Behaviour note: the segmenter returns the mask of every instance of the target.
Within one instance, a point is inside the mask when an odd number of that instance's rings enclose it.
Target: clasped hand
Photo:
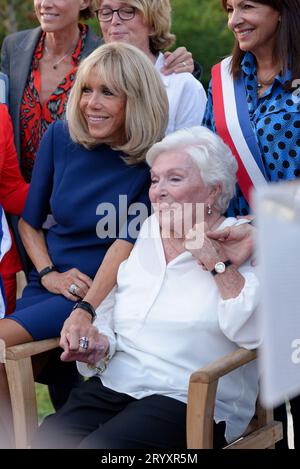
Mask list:
[[[61,356],[61,360],[66,362],[77,361],[83,362],[94,365],[105,356],[109,346],[109,342],[107,337],[99,332],[97,328],[93,325],[88,317],[90,315],[81,309],[76,309],[65,322],[61,334],[60,345],[64,350]],[[80,347],[80,338],[84,338],[88,339],[88,345],[86,349]]]
[[[76,302],[79,298],[84,298],[92,284],[92,279],[88,276],[77,269],[74,268],[62,273],[54,271],[42,277],[41,282],[44,287],[45,288],[52,293],[61,294],[69,300]],[[76,295],[69,292],[70,285],[76,285]]]

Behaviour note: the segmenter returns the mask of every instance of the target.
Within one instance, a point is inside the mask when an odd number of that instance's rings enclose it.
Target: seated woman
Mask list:
[[[171,21],[171,8],[169,0],[128,0],[124,2],[117,0],[98,0],[94,3],[99,7],[96,11],[104,41],[108,43],[113,41],[130,43],[143,51],[149,58],[159,72],[167,93],[169,105],[169,114],[166,134],[179,129],[201,124],[207,99],[203,86],[189,73],[172,74],[167,76],[164,75],[165,71],[163,64],[164,57],[162,53],[165,49],[171,46],[175,37],[170,31]],[[68,318],[61,333],[61,345],[65,350],[68,346],[67,336],[70,337],[71,347],[70,359],[80,358],[74,354],[78,353],[78,335],[84,335],[85,328],[89,326],[91,317],[78,307]],[[84,300],[92,304],[95,309],[104,298],[102,294],[103,277],[99,276],[93,284]],[[183,71],[186,65],[184,61],[177,71]],[[173,53],[173,57],[178,55],[178,51]]]
[[[135,240],[133,234],[126,232],[125,218],[129,205],[142,201],[147,209],[150,178],[149,169],[145,163],[145,154],[151,145],[163,137],[167,123],[167,96],[158,74],[147,57],[135,47],[123,44],[109,44],[97,49],[80,65],[70,98],[67,111],[68,122],[56,122],[51,125],[43,138],[34,170],[28,198],[20,225],[23,242],[35,268],[14,314],[0,321],[0,338],[10,345],[57,336],[76,302],[85,296],[100,265],[104,277],[103,287],[116,284],[116,275],[120,262],[127,257]],[[113,206],[118,219],[113,232],[97,229],[106,212],[99,212],[101,202]],[[4,367],[0,364],[0,416],[7,400],[7,385]],[[57,223],[48,230],[45,238],[41,228],[50,209]]]
[[[128,259],[120,265],[116,290],[112,291],[98,309],[96,321],[79,340],[84,362],[78,365],[81,373],[92,378],[73,391],[66,405],[56,414],[46,419],[37,433],[34,446],[40,448],[141,448],[162,450],[186,447],[186,407],[189,377],[192,372],[241,346],[251,349],[258,346],[258,335],[256,327],[256,312],[259,298],[256,274],[249,261],[237,269],[227,258],[221,243],[207,237],[206,230],[220,230],[243,223],[244,221],[222,216],[234,193],[237,164],[229,149],[220,138],[204,127],[193,127],[170,135],[150,149],[146,159],[151,168],[150,198],[155,212],[144,222],[137,241]],[[218,386],[215,413],[216,445],[226,444],[243,433],[254,413],[258,387],[256,364],[252,362],[222,378]]]

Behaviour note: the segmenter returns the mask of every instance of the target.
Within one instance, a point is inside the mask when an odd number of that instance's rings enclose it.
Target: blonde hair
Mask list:
[[[158,73],[149,59],[136,47],[122,43],[110,43],[99,47],[81,63],[78,69],[76,79],[71,92],[67,107],[66,116],[71,137],[74,141],[89,149],[99,145],[98,140],[90,135],[86,121],[79,105],[83,90],[88,83],[89,75],[93,69],[102,81],[114,92],[125,97],[126,101],[125,108],[125,143],[112,149],[123,151],[128,156],[126,160],[129,165],[144,161],[147,150],[156,142],[163,138],[168,120],[168,101],[165,89]]]
[[[175,35],[170,33],[171,27],[171,6],[169,0],[126,0],[126,4],[127,4],[136,8],[140,11],[147,25],[153,30],[149,37],[150,43],[150,49],[153,54],[156,55],[161,51],[165,50],[173,45],[176,39]],[[101,6],[102,0],[96,0],[95,4],[99,7]]]

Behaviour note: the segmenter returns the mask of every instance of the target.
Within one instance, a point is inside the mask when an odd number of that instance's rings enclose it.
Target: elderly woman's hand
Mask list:
[[[60,294],[72,301],[78,301],[79,298],[84,298],[92,284],[92,279],[85,274],[81,272],[78,269],[74,268],[68,271],[61,273],[54,271],[42,277],[41,282],[44,287],[45,288],[52,293]]]
[[[165,58],[164,67],[160,70],[164,75],[168,75],[174,73],[180,73],[184,72],[193,73],[194,69],[194,63],[192,55],[185,47],[179,47],[173,52],[165,52],[164,56]]]
[[[227,259],[230,259],[232,263],[238,267],[242,265],[246,261],[253,255],[254,247],[254,235],[255,229],[249,223],[245,223],[240,225],[235,226],[227,227],[223,230],[217,231],[208,231],[206,234],[209,239],[218,241],[221,243]]]
[[[76,324],[71,325],[66,334],[62,334],[60,342],[60,346],[65,350],[61,355],[61,360],[66,362],[77,361],[83,362],[94,365],[104,357],[109,347],[109,342],[107,337],[99,332],[98,329],[89,322],[83,327],[82,325]]]
[[[197,259],[199,264],[204,268],[202,269],[211,271],[214,267],[217,262],[227,260],[225,251],[224,250],[222,244],[218,241],[211,239],[207,236],[208,227],[206,222],[197,224],[189,231],[185,237],[184,248],[188,251]]]

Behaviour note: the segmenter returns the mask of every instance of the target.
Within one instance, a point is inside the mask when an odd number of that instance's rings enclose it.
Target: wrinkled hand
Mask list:
[[[194,69],[194,63],[192,55],[185,47],[178,47],[175,51],[171,52],[165,52],[164,56],[165,58],[164,67],[160,70],[164,75],[168,75],[174,73],[180,73],[184,72],[193,73]]]
[[[226,259],[230,259],[233,264],[237,267],[239,267],[253,255],[254,247],[254,236],[255,228],[247,223],[236,226],[227,227],[223,230],[217,231],[209,231],[205,234],[212,240],[216,240],[221,243],[225,253]],[[252,265],[254,265],[254,261],[252,261]]]
[[[208,227],[206,222],[197,224],[186,234],[184,244],[184,248],[194,256],[197,260],[204,270],[211,270],[215,267],[216,262],[225,260],[226,255],[220,242],[210,238],[207,235],[207,231]]]
[[[60,294],[72,301],[78,301],[79,298],[84,298],[92,284],[92,279],[85,274],[80,272],[78,269],[74,268],[70,270],[63,273],[56,272],[54,271],[42,277],[41,282],[44,287],[45,288],[52,293]],[[71,294],[67,289],[73,284],[79,288],[76,291],[76,295]]]
[[[97,328],[91,323],[91,316],[85,311],[80,309],[76,309],[65,322],[61,333],[60,346],[65,350],[61,355],[61,360],[65,362],[78,361],[94,365],[102,358],[103,358],[109,346],[108,338],[99,332]],[[79,346],[79,341],[81,337],[86,337],[89,341],[88,348],[84,349]]]

